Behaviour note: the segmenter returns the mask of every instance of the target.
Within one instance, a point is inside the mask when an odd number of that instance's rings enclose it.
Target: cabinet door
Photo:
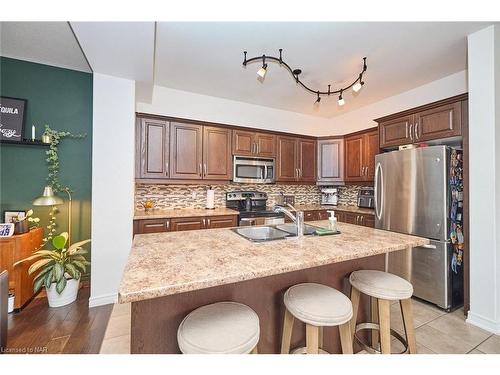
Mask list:
[[[202,217],[194,217],[190,218],[171,218],[171,231],[180,231],[195,230],[206,229],[206,218]]]
[[[393,146],[397,146],[412,143],[413,141],[413,127],[414,115],[408,115],[398,118],[379,123],[380,144],[380,148],[383,148]]]
[[[363,181],[364,177],[362,173],[363,169],[364,150],[363,148],[364,138],[364,134],[349,136],[345,138],[344,147],[345,147],[344,158],[344,179],[348,182],[352,182]]]
[[[237,225],[237,216],[235,215],[229,215],[227,216],[215,216],[207,217],[207,228],[213,229],[214,228],[225,228],[236,227]]]
[[[356,225],[360,224],[359,221],[359,219],[360,215],[355,213],[349,212],[345,212],[344,215],[344,222],[351,224],[356,224]]]
[[[161,179],[169,178],[169,126],[168,122],[164,121],[149,119],[140,119],[137,128],[136,136],[138,144],[136,156],[138,164],[136,178]]]
[[[231,147],[231,130],[226,128],[203,126],[203,179],[230,180],[232,176]]]
[[[256,148],[254,138],[255,133],[253,132],[238,130],[233,130],[233,135],[232,150],[234,155],[254,155]]]
[[[258,133],[255,135],[255,139],[257,155],[263,157],[276,157],[276,136],[271,134]]]
[[[461,135],[461,102],[457,102],[420,112],[415,115],[415,119],[414,130],[416,141],[425,141],[442,138],[457,136]]]
[[[318,141],[318,147],[317,145],[318,154],[317,158],[318,162],[318,181],[323,182],[342,182],[344,178],[344,143],[343,139],[337,139],[333,140],[324,140]]]
[[[296,138],[288,137],[278,136],[277,141],[277,181],[297,181],[298,177],[297,156],[297,143]]]
[[[297,165],[299,176],[299,181],[304,182],[316,182],[316,141],[307,139],[299,139],[297,143],[298,145],[298,161]]]
[[[361,218],[362,225],[374,228],[375,226],[375,219],[373,215],[368,215],[364,214],[363,216],[362,214],[362,220]]]
[[[329,216],[330,216],[328,212],[326,211],[328,210],[320,210],[322,211],[318,211],[318,220],[328,220]]]
[[[313,221],[318,220],[318,218],[317,211],[304,211],[304,221]]]
[[[335,211],[335,217],[336,217],[338,222],[346,222],[345,217],[345,213],[340,211]]]
[[[203,126],[198,125],[179,123],[171,123],[170,150],[171,178],[182,179],[202,179],[202,136]]]
[[[373,131],[365,134],[364,143],[364,159],[363,163],[364,169],[362,173],[365,181],[373,181],[375,174],[375,157],[379,152],[379,136],[378,129]]]
[[[154,233],[165,232],[170,231],[170,219],[145,219],[141,220],[136,220],[136,234]]]

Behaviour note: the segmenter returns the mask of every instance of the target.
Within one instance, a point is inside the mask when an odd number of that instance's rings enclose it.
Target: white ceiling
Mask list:
[[[66,22],[0,22],[0,55],[8,57],[86,72],[92,72],[88,64],[68,23]]]
[[[177,89],[328,118],[336,116],[462,70],[466,68],[466,35],[486,26],[487,23],[458,22],[454,23],[373,23],[361,22],[337,23],[184,23],[158,22],[156,31],[155,84]],[[308,86],[323,90],[330,84],[336,89],[356,78],[362,67],[362,57],[366,56],[368,69],[365,75],[365,86],[354,98],[351,92],[345,94],[346,104],[342,107],[337,106],[337,96],[322,99],[320,105],[314,105],[315,97],[296,85],[289,72],[277,64],[270,63],[264,82],[257,80],[256,72],[260,67],[259,62],[242,67],[243,51],[247,49],[249,57],[265,54],[278,56],[278,48],[283,48],[283,58],[292,68],[302,68],[301,78]]]

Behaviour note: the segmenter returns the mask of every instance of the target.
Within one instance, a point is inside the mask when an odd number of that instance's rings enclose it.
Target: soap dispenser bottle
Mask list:
[[[329,221],[329,229],[335,232],[337,232],[337,219],[335,216],[335,212],[332,210],[328,211],[326,211],[330,214]]]

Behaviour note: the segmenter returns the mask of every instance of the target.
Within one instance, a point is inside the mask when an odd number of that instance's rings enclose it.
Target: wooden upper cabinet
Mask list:
[[[401,145],[424,142],[428,141],[460,136],[462,135],[462,123],[467,121],[466,115],[464,119],[463,113],[466,113],[468,103],[467,94],[464,94],[401,112],[397,114],[387,116],[375,120],[379,123],[380,144],[380,148],[395,148]]]
[[[408,115],[398,118],[379,123],[380,147],[385,147],[396,146],[411,143],[413,142],[411,138],[413,130],[413,125],[414,115]]]
[[[138,119],[136,127],[136,166],[136,178],[164,179],[169,177],[169,123],[165,121],[148,119]]]
[[[415,141],[426,141],[434,139],[452,137],[461,135],[461,102],[456,102],[445,105],[420,112],[415,113],[414,127]]]
[[[297,163],[298,173],[298,180],[302,182],[316,182],[316,141],[308,139],[297,139],[298,147]]]
[[[297,139],[292,137],[278,136],[277,139],[277,174],[276,179],[277,181],[286,182],[297,181],[298,177],[297,158]]]
[[[344,141],[345,152],[344,161],[344,171],[345,181],[354,182],[363,181],[363,176],[362,172],[363,166],[363,134],[359,135],[347,136]]]
[[[261,133],[255,133],[255,140],[257,151],[257,155],[263,157],[276,157],[276,135]]]
[[[276,157],[276,135],[271,134],[254,132],[241,130],[233,130],[233,145],[232,150],[234,155],[265,157]]]
[[[232,176],[231,143],[231,130],[226,128],[203,126],[203,179],[226,180],[230,180]]]
[[[233,154],[238,155],[252,155],[255,148],[254,141],[254,135],[255,133],[248,131],[237,130],[233,130]]]
[[[202,179],[202,148],[203,126],[184,123],[176,123],[172,122],[170,126],[170,162],[171,178],[178,179]]]
[[[320,140],[317,144],[317,162],[318,166],[317,173],[318,182],[342,182],[344,179],[344,139],[332,139],[330,140]]]
[[[367,181],[374,181],[375,173],[375,157],[379,152],[379,135],[378,128],[372,131],[365,134],[365,146],[364,161],[363,163],[365,167],[364,176]]]
[[[379,153],[379,132],[377,128],[351,135],[345,137],[344,168],[344,176],[346,182],[370,182],[374,180],[375,166],[375,155]]]

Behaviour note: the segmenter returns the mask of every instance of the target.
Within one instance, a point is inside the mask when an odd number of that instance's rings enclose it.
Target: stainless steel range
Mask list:
[[[239,211],[239,226],[260,225],[284,224],[284,215],[267,208],[267,195],[265,192],[253,191],[234,191],[226,193],[226,207]]]

